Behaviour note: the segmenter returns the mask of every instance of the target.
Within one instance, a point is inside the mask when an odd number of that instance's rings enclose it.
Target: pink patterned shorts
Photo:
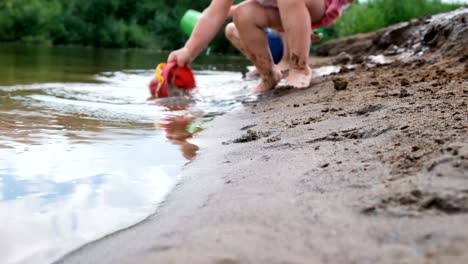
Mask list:
[[[341,14],[344,4],[342,0],[324,0],[325,2],[325,13],[321,20],[313,24],[311,27],[315,29],[321,27],[325,27],[333,23]],[[278,7],[277,0],[256,0],[256,2],[263,6],[268,7]]]
[[[277,4],[277,0],[256,0],[260,5],[268,7],[275,7],[279,6]]]

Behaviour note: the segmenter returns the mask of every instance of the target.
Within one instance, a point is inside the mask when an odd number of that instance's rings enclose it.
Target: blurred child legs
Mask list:
[[[286,80],[286,85],[298,88],[304,88],[310,85],[312,78],[312,72],[308,65],[309,53],[309,48],[311,41],[312,23],[321,19],[325,11],[325,4],[324,0],[282,0],[272,1],[277,4],[277,8],[258,0],[251,0],[241,3],[232,10],[232,16],[235,24],[229,24],[226,29],[226,35],[241,52],[255,65],[261,77],[261,82],[254,90],[254,92],[261,92],[273,88],[278,83],[282,76],[280,71],[286,68],[285,65],[289,64],[289,74]],[[263,29],[268,27],[281,32],[286,46],[285,60],[279,66],[275,66],[268,48],[268,41]]]
[[[231,22],[226,26],[225,31],[226,36],[230,41],[239,51],[244,49],[241,42],[236,28],[235,27],[234,23]],[[283,41],[283,53],[284,54],[280,61],[277,65],[277,69],[279,69],[283,75],[287,74],[289,69],[289,56],[286,55],[290,53],[286,42]],[[323,38],[323,34],[317,34],[313,32],[311,36],[311,42],[312,44],[320,42]],[[256,68],[254,69],[247,73],[245,77],[251,78],[260,76]],[[282,40],[286,39],[284,33],[279,33]]]
[[[228,17],[232,16],[235,26],[228,26],[227,34],[238,48],[250,59],[257,69],[261,78],[260,84],[252,91],[260,92],[274,88],[282,77],[281,70],[274,64],[269,50],[267,37],[263,30],[268,27],[284,34],[284,42],[287,47],[287,59],[285,63],[289,64],[289,74],[286,80],[286,85],[298,88],[305,88],[309,86],[312,80],[312,72],[308,64],[311,39],[312,28],[324,27],[334,22],[341,14],[344,7],[354,0],[246,0],[232,9],[233,0],[211,0],[210,5],[204,10],[202,15],[185,46],[170,53],[167,62],[176,62],[178,66],[183,66],[191,63],[202,51],[214,37]]]

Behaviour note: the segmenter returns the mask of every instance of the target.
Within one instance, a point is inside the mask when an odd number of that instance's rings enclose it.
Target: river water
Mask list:
[[[247,62],[243,59],[234,57],[201,57],[194,65],[198,87],[192,98],[172,98],[167,100],[147,101],[148,94],[147,85],[153,74],[153,67],[166,58],[167,54],[147,51],[130,51],[78,48],[55,48],[9,45],[0,45],[0,263],[49,263],[81,245],[136,223],[153,213],[179,179],[183,165],[195,157],[199,147],[192,135],[214,116],[242,106],[241,101],[247,98],[247,84],[240,79]]]

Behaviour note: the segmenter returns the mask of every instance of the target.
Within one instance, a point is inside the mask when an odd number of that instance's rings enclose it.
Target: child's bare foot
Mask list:
[[[276,66],[277,68],[283,75],[287,73],[289,69],[289,66],[287,62],[284,62],[282,59]],[[260,74],[256,68],[252,69],[254,70],[249,71],[246,75],[247,78],[255,78],[260,76]]]
[[[257,94],[260,93],[267,91],[274,88],[279,82],[282,78],[282,74],[280,70],[276,67],[274,67],[270,74],[265,77],[262,76],[261,81],[253,90],[252,88],[252,92]]]
[[[276,68],[280,71],[282,75],[285,75],[289,70],[289,64],[286,62],[282,60],[276,65]],[[260,76],[260,74],[256,68],[252,69],[254,70],[249,71],[246,75],[247,78],[255,78]]]
[[[292,87],[302,89],[310,87],[311,83],[312,83],[313,75],[312,71],[310,67],[308,67],[304,70],[292,69],[289,70],[289,74],[285,81],[286,85]]]
[[[253,70],[249,71],[246,75],[247,78],[255,78],[260,76],[260,75],[257,69],[255,67]]]
[[[287,73],[289,69],[289,63],[287,61],[283,60],[281,60],[276,66],[281,72],[283,74]]]

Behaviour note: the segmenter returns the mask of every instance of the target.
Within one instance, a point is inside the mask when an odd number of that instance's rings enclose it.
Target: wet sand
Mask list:
[[[156,214],[140,224],[108,236],[70,254],[57,263],[321,263],[468,263],[468,124],[468,53],[461,53],[442,59],[433,52],[414,60],[370,67],[363,63],[355,69],[322,79],[317,85],[305,90],[279,89],[255,102],[246,103],[246,109],[218,117],[194,139],[200,147],[199,156],[184,168],[183,180],[161,206]]]

